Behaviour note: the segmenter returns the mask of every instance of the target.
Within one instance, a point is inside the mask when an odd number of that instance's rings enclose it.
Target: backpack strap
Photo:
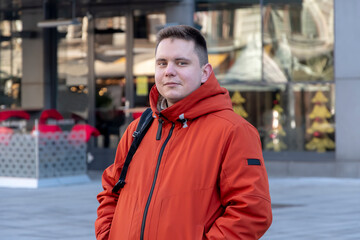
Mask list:
[[[143,113],[140,118],[140,120],[137,126],[136,130],[133,134],[134,138],[129,150],[123,167],[118,181],[115,185],[112,190],[113,193],[117,193],[120,189],[124,187],[125,183],[125,180],[128,168],[133,156],[150,126],[153,120],[151,108],[147,108]]]

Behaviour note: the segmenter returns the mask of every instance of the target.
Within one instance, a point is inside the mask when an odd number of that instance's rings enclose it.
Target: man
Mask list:
[[[129,167],[125,186],[117,193],[113,193],[112,189],[117,182],[135,131],[138,120],[131,123],[121,140],[118,147],[114,164],[105,170],[103,176],[103,191],[97,196],[100,204],[95,225],[97,239],[199,240],[204,239],[259,239],[271,225],[272,215],[267,175],[262,155],[260,140],[256,129],[233,111],[228,91],[219,85],[208,62],[206,43],[200,32],[190,26],[172,26],[158,32],[158,43],[156,49],[155,84],[150,93],[150,103],[155,119],[142,141]]]

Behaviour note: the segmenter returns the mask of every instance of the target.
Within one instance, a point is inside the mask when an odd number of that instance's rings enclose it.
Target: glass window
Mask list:
[[[151,88],[154,84],[155,48],[156,34],[159,29],[166,24],[165,14],[136,10],[134,13],[133,63],[134,93],[134,109],[128,109],[128,96],[126,96],[126,71],[131,71],[131,69],[126,69],[126,16],[106,17],[97,16],[95,19],[95,60],[96,90],[96,117],[97,127],[101,134],[97,142],[97,147],[112,148],[116,148],[123,129],[121,127],[126,124],[126,112],[130,112],[130,117],[137,117],[144,109],[144,107],[149,105],[148,100],[148,95]]]
[[[304,131],[305,138],[304,143],[304,150],[309,151],[315,151],[321,153],[328,151],[334,151],[335,147],[335,125],[334,121],[335,111],[335,88],[333,83],[328,85],[300,85],[296,90],[297,96],[296,100],[300,103],[295,104],[299,107],[296,112],[303,111],[303,113],[297,113],[298,118],[303,115]]]
[[[58,85],[57,108],[66,118],[74,118],[80,120],[84,120],[88,119],[88,74],[87,51],[87,16],[82,19],[79,19],[80,25],[71,25],[58,27],[58,34],[59,38],[58,47]]]
[[[261,60],[262,56],[261,43],[261,22],[260,5],[246,8],[213,10],[205,11],[199,11],[195,13],[194,20],[195,24],[206,38],[208,44],[209,60],[219,81],[222,85],[231,89],[232,85],[247,81],[257,82],[262,80]]]
[[[95,19],[95,60],[94,64],[96,81],[96,88],[95,92],[96,96],[96,126],[101,134],[97,139],[97,147],[104,148],[116,148],[119,141],[120,131],[120,127],[124,124],[125,120],[124,108],[125,104],[125,88],[126,54],[126,16],[113,16],[111,17],[98,15]]]
[[[0,22],[0,108],[19,108],[21,104],[21,96],[20,91],[21,87],[22,67],[22,40],[17,33],[22,31],[22,22],[19,20],[5,20]]]
[[[150,13],[138,11],[139,12],[135,12],[134,19],[135,24],[134,25],[135,34],[134,43],[134,61],[133,72],[135,88],[135,108],[136,106],[134,117],[138,116],[145,106],[149,106],[149,93],[151,88],[155,83],[154,77],[155,73],[155,56],[156,38],[156,34],[166,23],[166,17],[164,13]],[[138,26],[144,26],[142,27],[136,27]]]
[[[234,111],[258,128],[264,151],[276,151],[277,152],[288,151],[312,151],[319,152],[334,151],[335,146],[334,139],[335,128],[334,126],[335,104],[334,98],[335,94],[334,84],[327,84],[323,85],[315,84],[277,85],[259,86],[247,85],[243,84],[229,90],[233,106]]]
[[[264,29],[263,39],[264,47],[264,65],[273,64],[274,70],[278,71],[280,75],[285,75],[287,81],[333,81],[333,46],[334,42],[333,21],[333,0],[306,0],[299,4],[272,4],[270,0],[264,7],[263,11]],[[263,70],[266,71],[266,65]]]
[[[209,4],[209,10],[202,9],[194,14],[194,22],[207,39],[209,51],[209,61],[214,67],[214,71],[221,85],[229,90],[233,106],[235,112],[242,116],[257,128],[259,132],[264,152],[322,152],[334,151],[335,145],[334,139],[335,91],[333,76],[333,0],[305,0],[298,4],[279,4],[279,1],[267,1],[264,6],[257,5],[236,7],[230,4],[223,4],[221,7]]]
[[[320,152],[333,151],[335,147],[334,138],[334,117],[335,113],[334,106],[334,84],[327,84],[323,82],[333,82],[333,44],[334,40],[333,31],[333,0],[321,0],[309,1],[305,0],[300,4],[272,4],[270,0],[263,7],[263,67],[264,81],[269,82],[265,76],[271,73],[283,76],[285,87],[284,91],[280,96],[282,108],[276,110],[276,105],[272,110],[272,115],[271,125],[267,124],[267,129],[264,140],[264,149],[271,151],[313,151]],[[319,97],[323,102],[318,102]],[[278,121],[274,114],[278,116]]]

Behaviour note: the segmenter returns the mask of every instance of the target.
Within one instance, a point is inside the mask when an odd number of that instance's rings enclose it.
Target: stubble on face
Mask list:
[[[183,99],[197,89],[201,84],[202,69],[200,66],[199,59],[195,51],[195,46],[194,42],[180,39],[164,39],[159,44],[157,48],[156,55],[155,80],[156,85],[159,92],[167,101],[169,106],[170,106]]]

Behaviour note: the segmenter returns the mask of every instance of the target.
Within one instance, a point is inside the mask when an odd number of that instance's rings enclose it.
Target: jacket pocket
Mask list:
[[[169,239],[176,240],[201,240],[204,238],[205,226],[208,210],[212,207],[208,205],[211,193],[214,189],[210,189],[196,190],[188,192],[184,194],[169,197],[162,199],[160,207],[160,213],[156,224],[155,221],[153,227],[157,226],[156,237],[157,240],[165,240]]]
[[[134,197],[128,194],[123,194],[123,196],[120,196],[116,208],[112,222],[110,232],[109,240],[116,239],[131,239],[131,229],[134,228],[134,215],[137,209],[138,209],[137,202],[137,198]]]

